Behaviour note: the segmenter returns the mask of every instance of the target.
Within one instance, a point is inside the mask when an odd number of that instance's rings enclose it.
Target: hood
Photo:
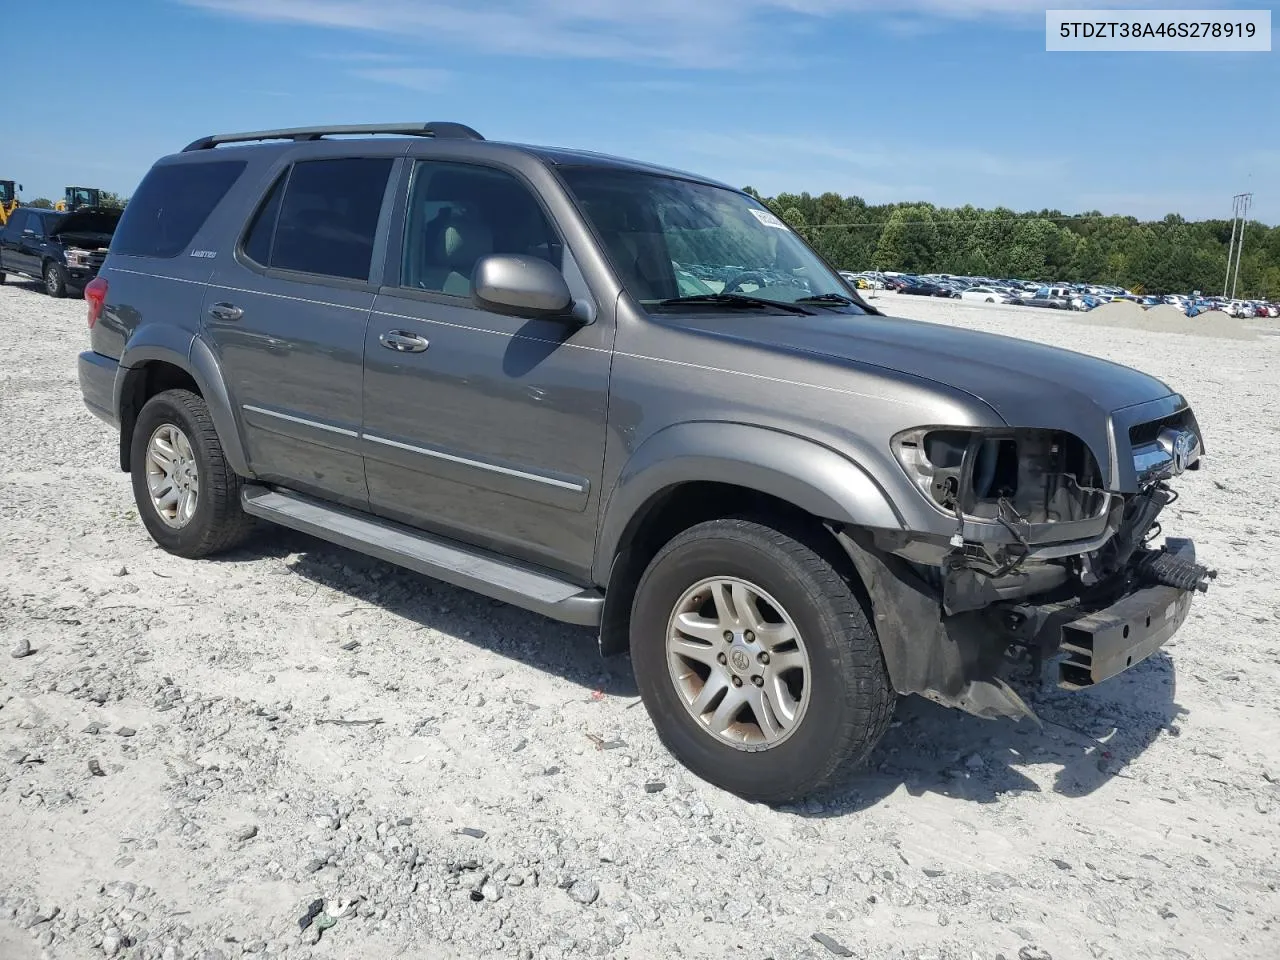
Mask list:
[[[61,217],[50,231],[50,237],[57,237],[66,234],[79,234],[112,237],[123,211],[115,208],[93,207],[83,207]]]
[[[834,313],[811,316],[772,316],[743,312],[734,314],[728,327],[723,316],[683,317],[680,325],[788,351],[837,359],[855,366],[870,366],[936,382],[967,394],[993,409],[1009,426],[1063,430],[1074,434],[1090,446],[1101,466],[1110,463],[1111,413],[1173,395],[1162,381],[1123,365],[1039,343],[955,327],[891,317]]]

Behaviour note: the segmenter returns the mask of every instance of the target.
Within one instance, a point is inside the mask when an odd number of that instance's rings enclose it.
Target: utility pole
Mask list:
[[[1231,243],[1229,248],[1227,268],[1223,297],[1234,299],[1238,290],[1239,269],[1244,239],[1244,234],[1252,199],[1252,193],[1242,193],[1233,197],[1233,213]]]

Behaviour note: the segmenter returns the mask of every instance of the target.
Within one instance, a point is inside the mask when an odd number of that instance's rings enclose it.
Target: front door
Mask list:
[[[498,252],[545,258],[561,268],[586,317],[594,313],[586,284],[535,194],[515,173],[489,166],[430,160],[416,162],[409,191],[402,243],[374,306],[365,344],[364,453],[372,509],[383,516],[584,577],[591,565],[600,492],[613,329],[611,315],[589,323],[520,319],[487,312],[471,300],[471,274],[478,258]]]
[[[281,173],[262,203],[233,256],[220,256],[205,299],[204,327],[221,362],[243,429],[250,466],[259,478],[365,509],[369,506],[360,447],[362,358],[366,328],[374,296],[370,273],[393,160],[388,157],[347,157],[297,162]]]

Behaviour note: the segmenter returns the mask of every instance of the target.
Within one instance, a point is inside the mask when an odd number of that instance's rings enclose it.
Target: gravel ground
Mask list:
[[[1177,385],[1196,403],[1212,458],[1207,469],[1181,479],[1182,500],[1165,515],[1167,532],[1191,536],[1222,576],[1166,651],[1084,695],[1042,691],[1033,700],[1046,725],[987,722],[908,699],[869,768],[795,810],[747,804],[696,781],[663,753],[637,700],[626,661],[599,660],[591,631],[559,625],[287,531],[265,530],[245,549],[218,561],[186,562],[158,551],[138,523],[126,476],[115,471],[116,439],[80,403],[73,358],[87,341],[83,303],[51,301],[29,284],[0,286],[0,449],[0,957],[388,957],[881,958],[1279,958],[1280,654],[1275,466],[1280,437],[1280,338],[1244,342],[1085,326],[1043,312],[879,296],[901,315],[1028,336],[1134,364]]]

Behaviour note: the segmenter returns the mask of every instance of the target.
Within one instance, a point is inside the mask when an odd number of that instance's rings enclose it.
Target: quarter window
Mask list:
[[[112,253],[136,257],[173,258],[186,249],[212,212],[245,168],[245,161],[224,160],[167,164],[153,167],[144,179],[126,207],[113,236],[111,246]]]
[[[421,160],[415,168],[406,221],[402,270],[402,286],[460,297],[471,296],[471,275],[479,258],[493,254],[516,254],[541,258],[560,268],[564,247],[531,191],[513,175],[490,167]]]

